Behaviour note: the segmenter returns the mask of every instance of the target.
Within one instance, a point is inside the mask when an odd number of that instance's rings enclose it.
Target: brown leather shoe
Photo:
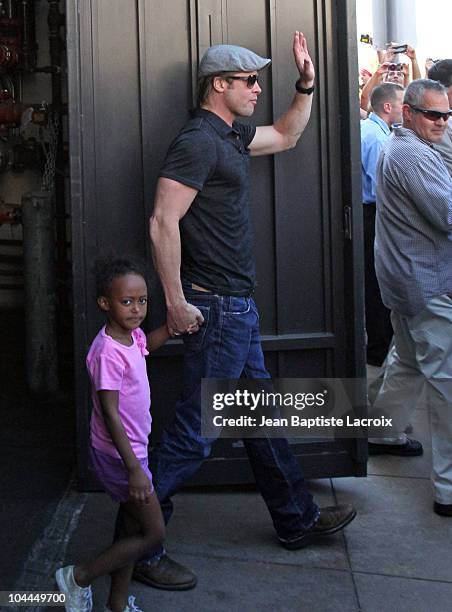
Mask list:
[[[157,562],[140,562],[135,565],[133,573],[133,579],[152,587],[165,590],[176,591],[188,590],[194,588],[197,583],[197,577],[191,570],[173,560],[165,553]]]
[[[280,539],[281,544],[288,550],[296,550],[303,547],[318,537],[330,535],[342,529],[350,523],[356,517],[356,510],[350,503],[343,505],[320,508],[320,515],[318,520],[313,527],[294,539],[286,540]]]

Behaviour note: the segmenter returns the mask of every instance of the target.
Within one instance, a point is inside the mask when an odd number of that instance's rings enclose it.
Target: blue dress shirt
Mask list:
[[[361,122],[361,135],[362,199],[363,203],[376,203],[376,169],[378,158],[383,147],[391,133],[389,126],[376,114],[370,113],[369,117]]]

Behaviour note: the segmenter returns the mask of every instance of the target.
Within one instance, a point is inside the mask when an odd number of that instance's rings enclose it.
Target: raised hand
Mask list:
[[[392,63],[394,59],[395,55],[390,43],[390,45],[385,50],[381,50],[378,52],[379,60],[380,64],[385,63]]]
[[[386,75],[387,75],[391,62],[387,61],[381,63],[378,67],[374,74],[375,79],[378,79],[380,82],[384,80]]]
[[[308,87],[312,86],[315,76],[315,71],[313,63],[308,51],[306,38],[302,32],[296,31],[294,34],[293,47],[294,59],[300,75],[300,81],[304,87]]]
[[[417,59],[416,58],[416,52],[414,48],[409,45],[407,45],[407,49],[405,53],[406,56],[411,60]]]

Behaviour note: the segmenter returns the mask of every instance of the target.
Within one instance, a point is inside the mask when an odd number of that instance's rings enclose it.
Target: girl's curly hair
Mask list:
[[[115,278],[129,274],[135,274],[141,276],[146,280],[144,263],[128,257],[105,256],[97,259],[95,263],[96,293],[97,297],[108,295],[110,290],[111,283]]]

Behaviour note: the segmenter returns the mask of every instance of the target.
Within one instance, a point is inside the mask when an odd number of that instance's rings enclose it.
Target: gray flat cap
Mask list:
[[[198,76],[203,77],[224,72],[250,72],[263,69],[271,62],[271,59],[261,57],[250,50],[243,47],[232,45],[216,45],[208,48],[201,60],[199,65]]]

